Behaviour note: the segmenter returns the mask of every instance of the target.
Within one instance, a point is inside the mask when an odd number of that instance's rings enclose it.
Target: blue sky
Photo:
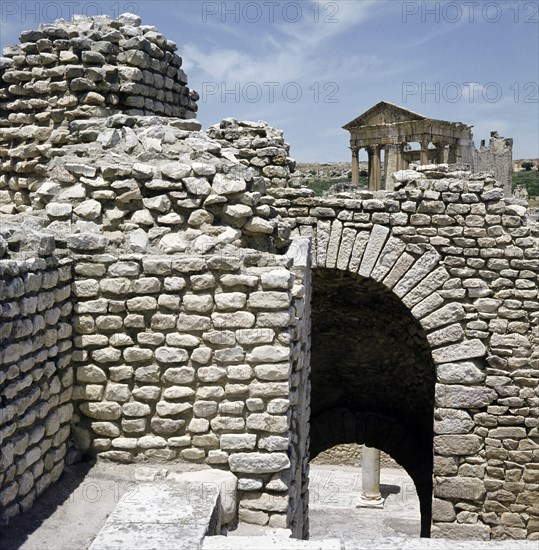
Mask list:
[[[204,127],[230,116],[249,120],[263,120],[284,130],[293,157],[302,162],[349,161],[348,134],[340,127],[381,100],[390,101],[430,117],[473,124],[475,142],[489,138],[491,129],[514,139],[514,158],[539,157],[539,4],[538,0],[479,2],[370,0],[316,1],[149,1],[9,1],[1,0],[0,45],[16,42],[21,29],[37,28],[37,24],[78,13],[116,15],[125,11],[137,12],[146,24],[156,25],[161,33],[177,42],[191,86],[200,92],[199,117]]]

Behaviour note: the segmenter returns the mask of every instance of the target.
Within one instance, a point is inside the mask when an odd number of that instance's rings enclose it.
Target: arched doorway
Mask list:
[[[310,437],[311,459],[325,449],[341,443],[362,443],[385,451],[404,467],[415,483],[420,502],[421,514],[421,536],[429,536],[430,530],[432,498],[432,454],[435,371],[429,348],[422,328],[398,298],[379,283],[352,273],[325,268],[313,270],[312,296],[311,420]]]

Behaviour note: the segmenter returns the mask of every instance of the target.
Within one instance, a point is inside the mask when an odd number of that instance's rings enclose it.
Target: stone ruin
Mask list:
[[[310,190],[289,185],[294,165],[282,133],[261,122],[223,121],[204,132],[195,118],[197,94],[189,89],[174,44],[131,14],[116,19],[79,17],[22,33],[20,46],[6,48],[1,60],[0,179],[1,414],[0,509],[3,524],[27,509],[80,453],[121,463],[184,461],[233,472],[238,480],[239,519],[248,522],[291,529],[296,538],[308,537],[308,460],[339,443],[362,443],[389,453],[413,478],[421,503],[422,535],[455,539],[539,539],[539,303],[537,299],[539,228],[527,219],[527,202],[503,195],[503,185],[487,173],[473,173],[459,165],[424,165],[394,173],[394,191],[348,192],[320,199]]]
[[[430,118],[389,102],[381,101],[342,127],[350,133],[350,148],[352,152],[352,184],[359,184],[360,165],[358,154],[361,149],[365,149],[368,155],[368,190],[375,191],[382,189],[394,190],[393,172],[401,170],[413,162],[423,165],[431,163],[459,163],[468,165],[473,172],[492,172],[497,181],[501,182],[506,195],[511,196],[513,166],[512,153],[513,139],[500,137],[496,131],[491,132],[491,137],[488,148],[483,139],[478,150],[473,141],[472,127],[460,122],[452,122]],[[411,149],[413,141],[419,145],[419,149]],[[384,153],[383,164],[381,157]]]

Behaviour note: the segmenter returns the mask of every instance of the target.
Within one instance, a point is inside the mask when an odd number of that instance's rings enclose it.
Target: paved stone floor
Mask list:
[[[120,498],[134,490],[134,467],[103,463],[93,466],[81,464],[67,468],[59,484],[49,489],[29,512],[14,519],[11,525],[0,534],[0,549],[5,550],[86,550],[104,524],[108,515],[113,512]],[[380,536],[419,536],[419,510],[417,497],[412,483],[403,470],[382,469],[382,493],[387,498],[384,510],[355,508],[355,502],[361,486],[361,469],[345,466],[316,465],[311,467],[311,538],[320,540],[330,538],[376,538]],[[228,536],[257,535],[257,526],[241,525],[235,532],[230,532]]]
[[[344,466],[311,466],[310,477],[310,539],[318,539],[335,537],[353,539],[404,536],[419,537],[420,523],[419,500],[412,480],[403,469],[381,469],[381,492],[385,500],[384,509],[356,508],[356,503],[361,490],[361,469]]]
[[[354,467],[318,465],[311,467],[311,509],[310,514],[311,542],[287,539],[288,533],[273,533],[262,527],[242,524],[226,537],[205,538],[204,548],[215,550],[229,549],[238,550],[290,550],[303,548],[313,550],[480,550],[537,550],[537,541],[499,541],[480,543],[476,541],[452,541],[419,539],[419,504],[412,481],[403,470],[381,469],[381,489],[386,501],[383,509],[359,509],[354,506],[361,486],[361,470]],[[29,512],[15,519],[10,527],[0,532],[0,549],[5,550],[87,550],[110,514],[114,513],[118,503],[138,490],[135,484],[135,467],[101,463],[92,467],[82,464],[67,468],[60,483],[49,489]],[[179,471],[192,470],[184,465],[176,465]],[[172,541],[171,549],[177,550],[178,546]],[[163,466],[153,465],[158,473]],[[261,535],[265,538],[253,539],[249,537]],[[165,543],[159,550],[169,550]]]
[[[310,474],[310,541],[335,538],[344,540],[365,539],[375,539],[385,537],[419,538],[420,526],[419,502],[413,482],[403,469],[381,469],[381,491],[385,501],[383,509],[356,508],[356,502],[361,490],[361,468],[347,466],[311,465]],[[237,530],[229,533],[228,537],[262,535],[266,531],[258,526],[241,524]]]

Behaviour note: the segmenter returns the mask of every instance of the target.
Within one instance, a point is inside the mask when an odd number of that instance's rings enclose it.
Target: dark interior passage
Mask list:
[[[420,325],[398,298],[378,283],[346,272],[318,268],[313,274],[312,317],[311,427],[311,459],[325,449],[341,443],[363,443],[383,450],[405,468],[415,483],[421,506],[421,536],[429,536],[431,518],[433,414],[435,371],[427,342]]]

